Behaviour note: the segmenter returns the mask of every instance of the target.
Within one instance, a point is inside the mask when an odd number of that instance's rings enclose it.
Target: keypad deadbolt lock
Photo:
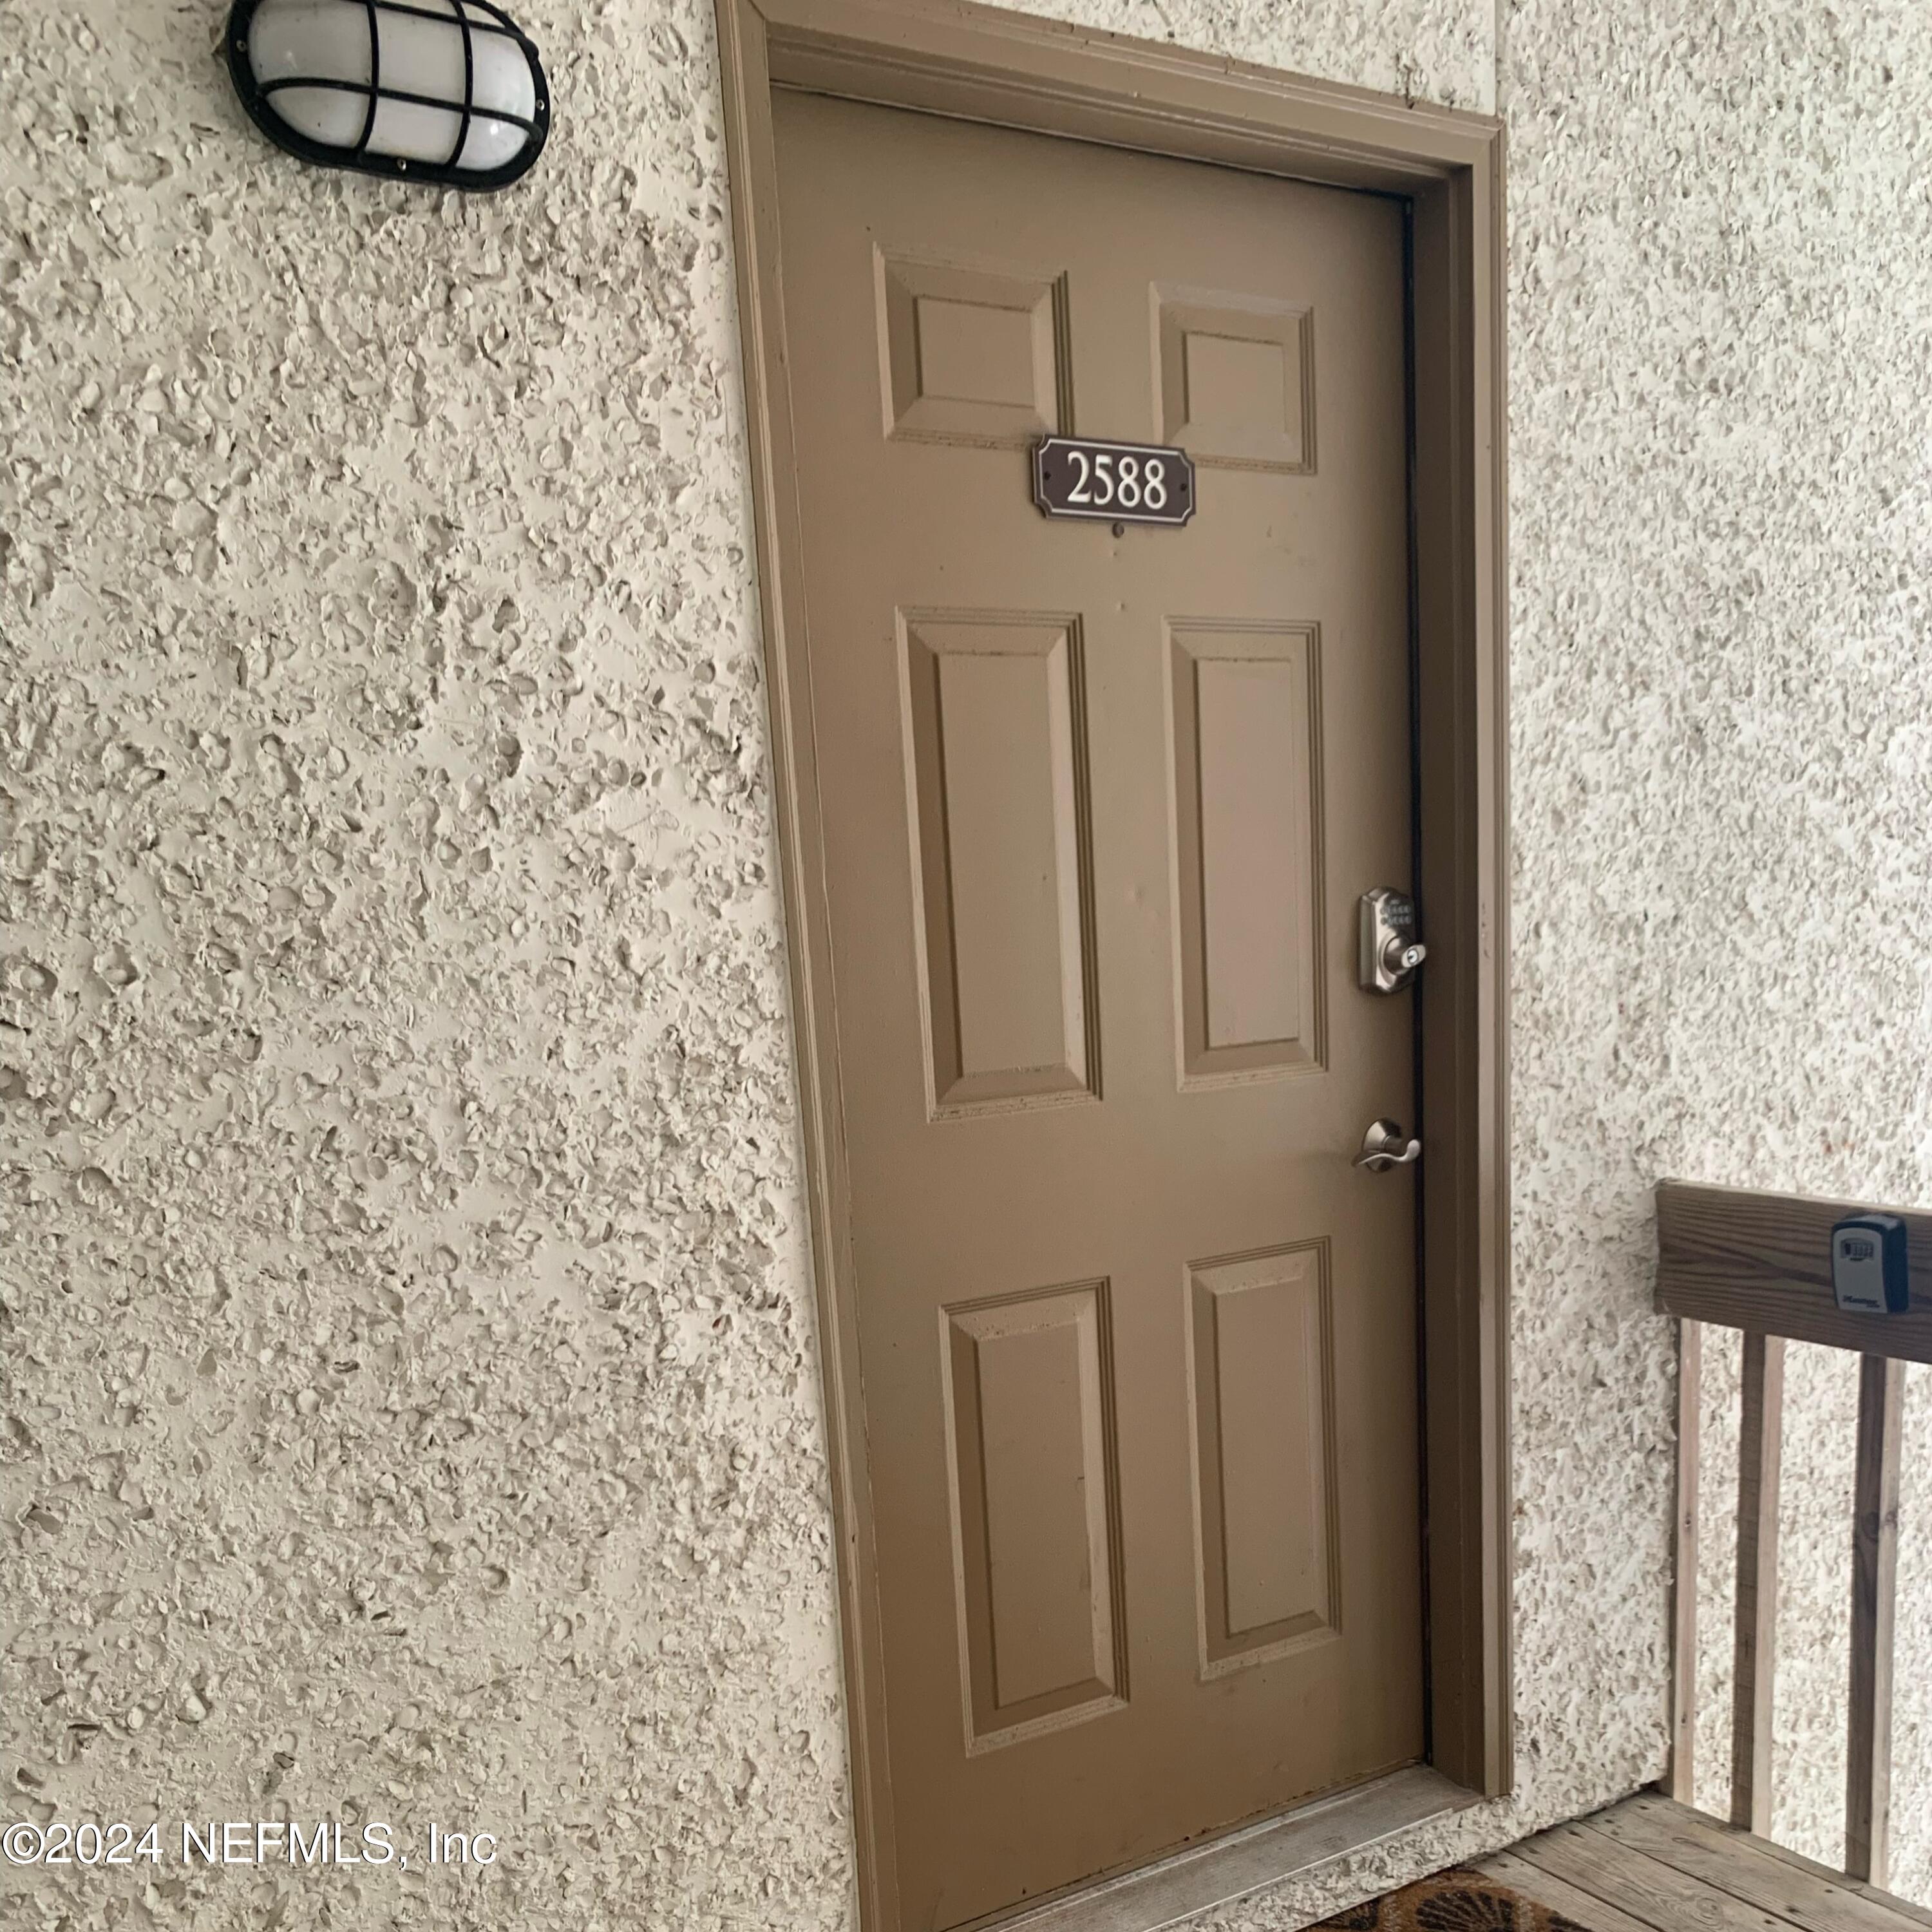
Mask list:
[[[1363,990],[1384,994],[1396,992],[1408,986],[1426,956],[1426,948],[1416,937],[1416,910],[1413,899],[1394,889],[1383,887],[1364,892],[1360,901],[1360,983]]]

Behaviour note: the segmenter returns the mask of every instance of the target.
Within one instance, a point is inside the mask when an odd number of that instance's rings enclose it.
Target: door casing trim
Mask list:
[[[772,94],[776,86],[1402,196],[1411,206],[1418,896],[1431,957],[1421,979],[1421,1168],[1429,1760],[1436,1770],[1475,1796],[1501,1796],[1514,1783],[1510,1466],[1505,296],[1503,129],[1499,121],[954,0],[716,0],[749,459],[836,1546],[861,1922],[866,1932],[899,1932],[874,1550],[866,1468],[842,1104],[802,588],[802,553],[785,339]]]

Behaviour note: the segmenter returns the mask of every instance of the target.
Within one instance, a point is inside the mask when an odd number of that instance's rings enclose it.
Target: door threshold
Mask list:
[[[1479,1803],[1479,1796],[1428,1766],[1418,1764],[1314,1800],[1296,1809],[997,1922],[998,1932],[1160,1932],[1204,1912],[1370,1846],[1415,1826]]]

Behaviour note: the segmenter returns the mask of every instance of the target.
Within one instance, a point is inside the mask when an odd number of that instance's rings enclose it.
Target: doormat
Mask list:
[[[1579,1924],[1496,1880],[1466,1868],[1454,1868],[1393,1892],[1367,1901],[1322,1922],[1322,1931],[1346,1932],[1586,1932]]]

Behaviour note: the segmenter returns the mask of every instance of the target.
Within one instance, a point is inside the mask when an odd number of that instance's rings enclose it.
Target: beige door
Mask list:
[[[782,264],[804,542],[808,658],[828,893],[900,1922],[948,1928],[1418,1758],[1424,1750],[1413,1168],[1372,1174],[1351,1164],[1373,1118],[1414,1121],[1412,998],[1358,989],[1354,907],[1367,888],[1411,884],[1402,218],[1390,201],[952,121],[787,93],[776,102]],[[1185,445],[1199,464],[1198,515],[1180,531],[1047,520],[1030,501],[1028,448],[1042,433]]]

